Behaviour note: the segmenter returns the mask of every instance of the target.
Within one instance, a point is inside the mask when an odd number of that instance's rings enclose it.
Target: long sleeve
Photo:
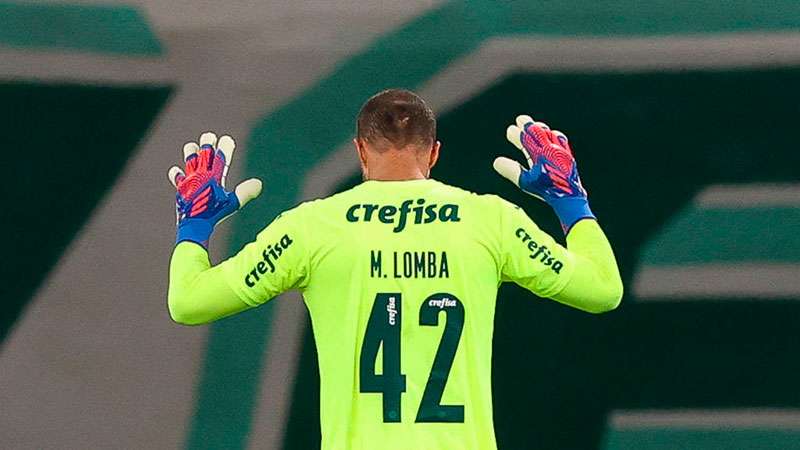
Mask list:
[[[586,219],[580,221],[574,225],[567,236],[568,251],[573,254],[573,259],[575,266],[571,277],[562,290],[551,298],[557,301],[588,312],[599,313],[615,309],[620,303],[623,292],[623,287],[616,261],[610,244],[596,220]]]
[[[599,313],[615,309],[622,297],[622,285],[614,255],[609,242],[596,221],[592,219],[581,220],[573,226],[567,237],[567,247],[558,244],[553,238],[543,231],[519,208],[503,200],[500,223],[502,276],[504,281],[512,281],[542,297],[550,298],[562,303],[588,312]]]
[[[255,240],[249,243],[234,256],[215,266],[211,265],[206,250],[199,245],[189,242],[182,242],[175,247],[171,260],[168,299],[168,305],[171,317],[177,322],[184,324],[199,324],[213,321],[259,305],[292,288],[304,288],[308,278],[308,238],[302,216],[302,206],[282,214],[258,234]]]
[[[174,249],[170,265],[170,272],[168,296],[168,306],[171,317],[176,322],[189,325],[207,323],[250,308],[248,304],[240,300],[236,294],[227,282],[220,266],[212,267],[210,263],[207,251],[199,245],[191,242],[181,242]]]

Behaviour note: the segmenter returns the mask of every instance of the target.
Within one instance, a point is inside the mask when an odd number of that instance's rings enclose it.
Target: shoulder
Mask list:
[[[287,211],[297,212],[301,214],[307,214],[333,208],[337,208],[344,204],[352,203],[354,188],[352,188],[345,191],[321,198],[307,200],[302,202],[292,209]]]
[[[282,219],[287,219],[293,221],[305,221],[306,218],[312,217],[317,218],[330,216],[336,211],[340,211],[343,206],[352,204],[354,200],[353,188],[345,191],[321,198],[306,200],[289,209],[283,211],[275,220]]]
[[[480,194],[465,189],[439,182],[438,184],[442,193],[456,199],[462,200],[463,202],[473,204],[478,207],[494,211],[503,210],[510,210],[521,209],[516,205],[495,194]]]

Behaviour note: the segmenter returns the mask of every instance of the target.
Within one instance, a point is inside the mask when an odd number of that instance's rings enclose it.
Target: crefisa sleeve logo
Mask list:
[[[546,245],[540,245],[532,239],[532,237],[522,228],[518,228],[515,234],[522,242],[527,244],[527,249],[532,252],[529,257],[534,260],[537,260],[545,265],[550,267],[555,273],[560,273],[560,271],[563,267],[563,263],[552,256]]]
[[[436,221],[443,222],[460,222],[459,206],[455,204],[427,204],[424,198],[413,200],[404,200],[399,207],[391,205],[363,204],[355,204],[348,208],[345,215],[347,222],[371,222],[374,218],[382,223],[394,225],[393,232],[398,233],[404,230],[409,222],[416,224],[428,224]]]
[[[267,273],[274,273],[276,269],[276,262],[294,241],[286,234],[277,242],[268,246],[262,252],[262,260],[258,262],[244,278],[245,284],[249,287],[254,287],[261,278],[260,275],[264,275]]]

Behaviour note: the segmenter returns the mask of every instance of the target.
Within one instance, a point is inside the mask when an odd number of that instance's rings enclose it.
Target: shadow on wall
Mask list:
[[[1,166],[4,170],[4,208],[0,231],[5,238],[3,256],[0,266],[0,279],[5,280],[0,289],[3,306],[0,310],[0,344],[26,304],[105,193],[110,188],[170,95],[171,87],[107,87],[72,85],[47,85],[21,83],[0,83],[0,124],[9,132],[4,135],[4,151]]]

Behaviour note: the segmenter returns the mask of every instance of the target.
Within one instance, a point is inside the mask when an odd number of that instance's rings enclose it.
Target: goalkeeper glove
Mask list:
[[[552,130],[543,122],[535,122],[530,116],[521,115],[516,118],[516,125],[512,125],[507,128],[507,139],[524,153],[529,169],[508,158],[502,157],[495,159],[493,167],[499,174],[515,184],[525,192],[544,201],[554,209],[566,234],[576,222],[584,218],[595,218],[588,205],[587,194],[580,181],[576,164],[567,137],[559,131]]]
[[[177,234],[176,244],[186,240],[197,243],[207,249],[210,236],[215,226],[234,213],[248,202],[260,194],[262,187],[261,181],[255,178],[246,180],[238,185],[232,193],[225,190],[225,180],[235,147],[235,141],[229,136],[222,136],[218,141],[215,133],[207,132],[200,136],[199,143],[191,142],[184,145],[183,150],[186,172],[175,166],[169,169],[168,178],[177,190],[176,200]]]

